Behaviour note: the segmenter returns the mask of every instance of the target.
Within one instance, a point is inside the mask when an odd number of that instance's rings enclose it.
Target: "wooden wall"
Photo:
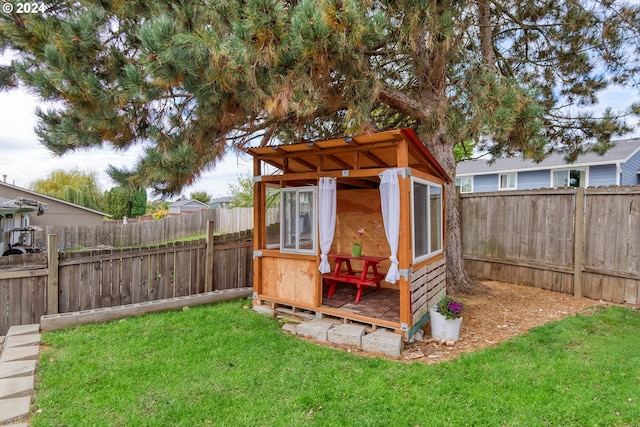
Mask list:
[[[362,255],[390,257],[390,251],[384,229],[381,207],[380,193],[378,189],[358,189],[356,190],[338,190],[337,195],[337,216],[334,240],[330,253],[351,253],[351,243],[360,240],[363,244]],[[379,264],[379,271],[384,272],[388,270],[390,261],[386,260]],[[361,228],[365,229],[362,236],[357,232]]]
[[[581,188],[466,194],[462,195],[462,243],[466,269],[475,277],[528,285],[560,292],[620,303],[625,302],[635,304],[639,302],[640,267],[640,187]]]

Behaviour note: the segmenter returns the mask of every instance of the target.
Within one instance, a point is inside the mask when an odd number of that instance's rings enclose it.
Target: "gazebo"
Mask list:
[[[412,130],[408,128],[330,140],[251,148],[247,152],[254,157],[254,305],[268,305],[275,310],[302,312],[320,318],[325,317],[390,329],[409,340],[429,318],[429,310],[446,291],[444,185],[450,178]],[[273,202],[279,199],[279,209],[272,208]],[[360,243],[360,254],[353,243]]]

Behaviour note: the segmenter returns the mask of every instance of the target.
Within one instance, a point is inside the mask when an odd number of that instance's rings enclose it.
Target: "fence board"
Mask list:
[[[525,284],[564,293],[574,293],[574,274],[583,274],[583,295],[590,298],[616,302],[637,303],[640,283],[640,230],[640,187],[585,188],[583,218],[575,219],[576,189],[543,190],[466,194],[462,195],[462,235],[465,264],[470,274],[477,277]],[[574,233],[576,220],[584,221],[584,235],[582,245],[577,248]],[[584,257],[574,257],[575,250],[580,250]],[[486,230],[485,241],[480,241],[483,232],[478,230]],[[575,258],[583,264],[574,267]]]

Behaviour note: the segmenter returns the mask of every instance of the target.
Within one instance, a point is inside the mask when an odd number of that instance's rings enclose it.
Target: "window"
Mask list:
[[[442,188],[440,185],[416,178],[413,179],[413,227],[414,237],[413,241],[414,249],[414,261],[419,261],[438,252],[442,251],[443,238],[442,199]]]
[[[517,174],[514,172],[512,173],[500,174],[499,177],[499,189],[502,190],[515,190],[517,186],[516,181]]]
[[[286,188],[281,190],[281,251],[285,252],[316,253],[316,187],[301,187],[299,188]]]
[[[472,193],[473,191],[473,177],[471,176],[462,176],[464,177],[460,177],[456,178],[456,185],[460,187],[460,193]]]
[[[566,170],[558,170],[552,172],[552,185],[554,188],[561,187],[586,187],[586,169],[570,169]]]

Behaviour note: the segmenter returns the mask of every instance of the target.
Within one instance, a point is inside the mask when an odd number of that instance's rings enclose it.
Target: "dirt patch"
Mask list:
[[[592,307],[612,305],[610,303],[584,298],[577,298],[569,295],[523,285],[516,285],[493,281],[485,281],[477,284],[473,294],[455,294],[454,296],[464,301],[465,305],[460,337],[452,348],[430,339],[430,324],[426,323],[424,341],[407,344],[401,359],[432,363],[457,358],[463,353],[470,352],[496,345],[511,338],[525,333],[534,327],[580,313],[588,312]]]

